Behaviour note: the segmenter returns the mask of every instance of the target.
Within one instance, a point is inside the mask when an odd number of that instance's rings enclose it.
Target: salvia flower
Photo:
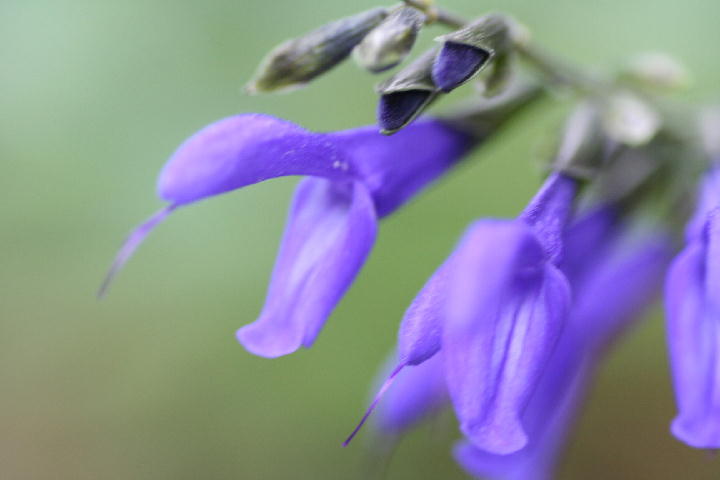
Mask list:
[[[381,136],[371,127],[325,134],[311,133],[291,123],[268,116],[252,114],[227,118],[205,128],[186,141],[169,160],[158,179],[158,194],[171,205],[133,234],[119,256],[112,273],[118,269],[155,223],[177,207],[278,176],[307,175],[297,188],[267,296],[266,305],[257,321],[238,331],[238,338],[251,352],[264,356],[273,357],[290,353],[302,345],[310,346],[333,308],[352,281],[366,259],[375,239],[377,219],[388,215],[421,189],[456,163],[475,142],[472,137],[438,120],[419,122],[402,134],[391,138]]]
[[[518,220],[481,220],[471,227],[453,256],[447,305],[447,315],[442,330],[442,347],[445,357],[447,383],[461,430],[475,447],[492,453],[507,454],[523,448],[528,440],[521,418],[521,414],[545,367],[562,329],[569,306],[570,292],[566,278],[555,265],[561,253],[563,231],[571,211],[577,182],[562,174],[553,174]]]
[[[616,215],[603,208],[582,217],[569,229],[565,244],[566,253],[560,267],[573,287],[574,297],[567,323],[545,370],[522,415],[529,441],[525,447],[510,455],[496,455],[476,448],[468,442],[461,442],[455,449],[455,458],[470,474],[495,480],[541,480],[553,478],[553,471],[583,397],[608,344],[650,305],[659,292],[659,281],[672,253],[670,243],[664,233],[651,229],[632,234],[617,222]]]
[[[239,330],[238,338],[246,348],[257,355],[273,357],[291,353],[301,346],[311,345],[331,312],[360,270],[374,242],[378,219],[390,214],[423,188],[454,166],[471,148],[497,128],[516,109],[524,105],[535,90],[525,88],[477,112],[488,120],[482,129],[471,134],[454,122],[432,119],[419,122],[399,135],[389,138],[378,134],[373,126],[329,133],[312,133],[284,120],[257,114],[239,115],[222,120],[201,130],[181,145],[162,170],[158,182],[158,193],[169,205],[132,233],[118,255],[102,290],[154,226],[178,207],[275,177],[294,175],[308,175],[297,188],[262,313],[257,321]]]
[[[672,424],[672,431],[675,436],[689,445],[700,448],[720,448],[720,171],[716,166],[706,176],[701,191],[696,212],[687,229],[686,246],[674,261],[668,274],[666,287],[667,330],[676,398],[679,412]]]

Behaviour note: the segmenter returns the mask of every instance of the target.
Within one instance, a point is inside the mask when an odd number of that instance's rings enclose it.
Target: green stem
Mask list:
[[[467,24],[467,22],[462,16],[438,7],[432,5],[426,0],[403,0],[406,5],[419,9],[425,13],[434,21],[454,29],[461,28]]]

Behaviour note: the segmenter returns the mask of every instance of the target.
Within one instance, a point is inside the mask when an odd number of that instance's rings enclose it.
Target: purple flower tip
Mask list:
[[[488,60],[490,56],[489,52],[479,48],[463,44],[447,41],[444,44],[434,63],[432,71],[432,78],[436,86],[445,93],[449,92],[456,88],[468,80],[480,70]]]

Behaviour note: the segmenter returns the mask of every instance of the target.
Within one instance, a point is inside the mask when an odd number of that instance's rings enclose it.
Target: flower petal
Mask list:
[[[406,312],[401,323],[398,334],[398,353],[399,363],[405,365],[418,365],[432,357],[440,350],[442,337],[442,325],[444,316],[447,291],[447,269],[448,261],[439,268],[427,282],[415,298]]]
[[[558,371],[553,373],[551,381],[542,383],[528,407],[533,409],[531,414],[525,414],[524,419],[528,426],[528,444],[523,448],[513,453],[500,455],[481,450],[466,441],[455,446],[454,453],[455,459],[470,474],[494,480],[549,480],[554,478],[554,470],[558,454],[568,434],[569,425],[575,414],[583,397],[587,383],[585,363],[575,364],[569,371]]]
[[[699,239],[690,243],[673,262],[668,275],[666,285],[667,328],[675,391],[679,413],[671,425],[675,436],[689,445],[698,448],[720,448],[720,313],[711,302],[707,302],[706,278],[717,273],[710,273],[720,267],[717,259],[709,258],[707,245]]]
[[[521,222],[478,222],[467,236],[453,260],[450,282],[451,293],[448,302],[448,318],[443,330],[443,347],[448,388],[463,432],[476,447],[493,453],[506,454],[519,450],[527,443],[527,437],[521,422],[521,414],[548,360],[557,340],[568,309],[569,289],[564,276],[553,266],[545,262],[541,247],[528,227]]]
[[[204,128],[184,142],[165,165],[158,180],[158,195],[172,204],[186,204],[275,177],[293,175],[312,175],[335,179],[352,179],[351,167],[347,159],[324,134],[311,133],[292,123],[266,115],[256,114],[246,114],[226,118]]]
[[[547,178],[541,188],[526,208],[521,215],[521,219],[532,226],[549,259],[555,263],[562,253],[562,244],[565,228],[573,207],[573,203],[577,189],[577,180],[562,173],[554,173]]]
[[[434,119],[427,119],[416,122],[391,136],[385,136],[378,133],[375,127],[358,128],[329,134],[335,143],[351,158],[351,162],[371,192],[380,218],[388,215],[423,188],[443,174],[461,159],[478,140],[440,120]]]
[[[267,357],[275,357],[291,353],[301,346],[309,347],[314,341],[328,316],[360,270],[374,242],[377,226],[375,213],[370,195],[361,183],[340,183],[318,178],[309,178],[302,181],[297,190],[271,281],[265,305],[259,320],[238,330],[238,340],[252,353]]]

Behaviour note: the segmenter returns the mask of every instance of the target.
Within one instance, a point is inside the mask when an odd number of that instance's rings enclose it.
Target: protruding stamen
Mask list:
[[[148,234],[172,212],[179,205],[170,205],[157,212],[146,221],[134,230],[126,239],[123,245],[116,255],[115,259],[97,293],[98,298],[103,298],[106,294],[114,278]]]
[[[358,433],[369,417],[372,413],[384,394],[393,383],[397,376],[406,365],[405,363],[400,363],[392,372],[388,378],[384,382],[363,416],[357,425],[341,446],[346,447]]]

